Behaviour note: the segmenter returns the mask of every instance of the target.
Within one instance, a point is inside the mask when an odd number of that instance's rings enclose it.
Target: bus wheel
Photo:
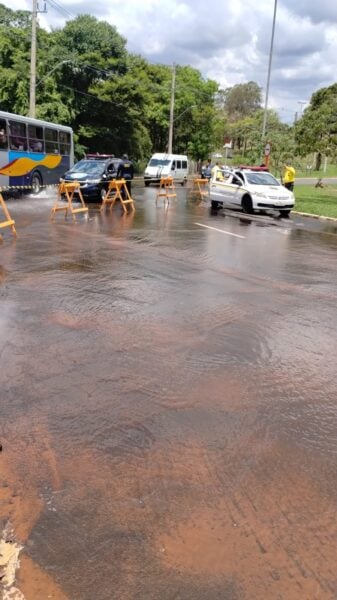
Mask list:
[[[40,192],[42,185],[41,177],[38,172],[34,172],[32,178],[31,183],[32,193],[37,194]]]

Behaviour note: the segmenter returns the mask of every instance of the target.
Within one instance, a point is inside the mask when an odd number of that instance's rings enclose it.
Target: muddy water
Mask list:
[[[60,216],[50,222],[51,197],[9,202],[20,235],[15,243],[7,233],[0,249],[0,333],[1,383],[0,526],[11,526],[22,549],[15,584],[27,600],[196,599],[336,599],[337,414],[335,373],[337,276],[335,266],[337,239],[330,231],[309,231],[300,222],[211,217],[206,207],[181,191],[168,208],[155,204],[155,189],[137,190],[137,210],[134,216],[122,217],[118,210],[102,215],[93,207],[87,220],[80,216],[74,224]],[[197,226],[197,222],[242,236],[234,237]]]

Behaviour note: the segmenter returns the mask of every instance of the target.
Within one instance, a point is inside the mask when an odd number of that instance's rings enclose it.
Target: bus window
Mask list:
[[[61,155],[70,155],[71,142],[70,135],[68,132],[59,131],[60,151]]]
[[[8,145],[7,126],[6,121],[2,119],[0,119],[0,149],[8,149]]]
[[[27,150],[27,141],[26,124],[21,122],[9,121],[9,129],[10,135],[9,139],[10,145],[10,149],[22,151]]]
[[[55,153],[59,154],[58,132],[56,129],[52,129],[46,128],[45,131],[45,140],[46,152],[49,153],[55,154]]]
[[[44,151],[43,128],[38,126],[32,125],[28,125],[28,136],[29,150],[32,152],[42,152]]]

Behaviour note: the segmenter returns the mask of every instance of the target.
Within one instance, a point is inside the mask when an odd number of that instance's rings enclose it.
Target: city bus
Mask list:
[[[27,117],[0,111],[0,188],[14,187],[21,188],[30,188],[33,193],[38,193],[42,186],[57,183],[62,175],[74,165],[73,131],[70,127],[47,122]]]

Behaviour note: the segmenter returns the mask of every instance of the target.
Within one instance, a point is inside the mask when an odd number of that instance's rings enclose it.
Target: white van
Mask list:
[[[180,182],[182,186],[186,183],[188,172],[188,160],[186,155],[181,155],[162,153],[154,153],[145,169],[144,178],[145,185],[148,186],[152,183],[159,183],[162,176],[163,177],[172,176],[175,182]]]

